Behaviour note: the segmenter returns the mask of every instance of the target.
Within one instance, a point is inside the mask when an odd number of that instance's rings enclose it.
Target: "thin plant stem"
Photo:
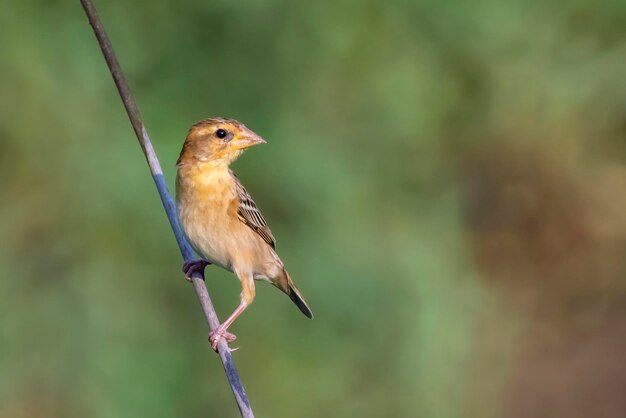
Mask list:
[[[168,190],[160,164],[142,120],[138,109],[102,23],[91,0],[80,0],[107,64],[142,150],[145,156],[164,208],[184,261],[190,261],[194,259],[194,253],[183,233],[177,217],[175,204]],[[239,409],[243,418],[253,418],[254,414],[249,403],[227,342],[222,337],[218,345],[218,353]],[[203,276],[195,271],[191,279],[210,330],[216,330],[220,323],[205,285]]]

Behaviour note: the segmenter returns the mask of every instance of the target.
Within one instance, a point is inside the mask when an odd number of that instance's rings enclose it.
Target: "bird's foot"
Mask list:
[[[218,352],[217,347],[219,342],[221,338],[225,338],[228,343],[235,341],[237,337],[233,334],[226,331],[226,329],[220,326],[217,330],[213,331],[209,334],[209,340],[214,351]]]
[[[197,272],[201,274],[204,279],[204,270],[206,266],[211,264],[205,260],[195,260],[193,261],[188,261],[184,262],[182,269],[185,275],[185,279],[191,283],[191,277],[194,272]]]

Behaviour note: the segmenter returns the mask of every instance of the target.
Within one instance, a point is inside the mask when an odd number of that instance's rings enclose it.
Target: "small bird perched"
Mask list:
[[[288,295],[306,317],[312,318],[313,314],[287,272],[275,249],[275,240],[263,217],[252,198],[229,167],[247,148],[267,142],[235,119],[211,118],[196,123],[189,130],[177,163],[176,194],[178,214],[184,231],[191,244],[203,259],[183,264],[183,270],[188,280],[194,271],[202,273],[207,264],[215,264],[236,274],[242,285],[241,302],[235,310],[210,336],[211,345],[215,351],[222,336],[229,342],[237,338],[226,330],[234,321],[255,299],[255,279],[268,281]]]

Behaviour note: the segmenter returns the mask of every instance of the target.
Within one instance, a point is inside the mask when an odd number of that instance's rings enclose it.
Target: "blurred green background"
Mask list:
[[[227,1],[96,1],[96,5],[137,99],[171,187],[176,159],[188,126],[200,119],[216,115],[239,119],[270,142],[245,154],[233,167],[259,205],[277,237],[279,252],[316,315],[309,322],[282,293],[261,282],[255,304],[232,326],[241,348],[234,355],[257,417],[556,417],[626,417],[626,22],[626,1],[321,1],[253,0]],[[144,160],[78,0],[6,0],[0,13],[0,417],[235,417],[239,415],[217,357],[209,348],[206,326],[192,288],[182,279],[180,256]],[[223,319],[238,303],[240,286],[230,273],[209,267],[206,282]]]

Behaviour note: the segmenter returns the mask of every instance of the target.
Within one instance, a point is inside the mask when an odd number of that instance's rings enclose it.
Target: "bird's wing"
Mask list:
[[[237,212],[239,219],[257,233],[265,241],[273,248],[275,248],[275,240],[270,229],[251,196],[235,175],[231,172],[232,175],[235,182],[236,192],[239,202]]]

